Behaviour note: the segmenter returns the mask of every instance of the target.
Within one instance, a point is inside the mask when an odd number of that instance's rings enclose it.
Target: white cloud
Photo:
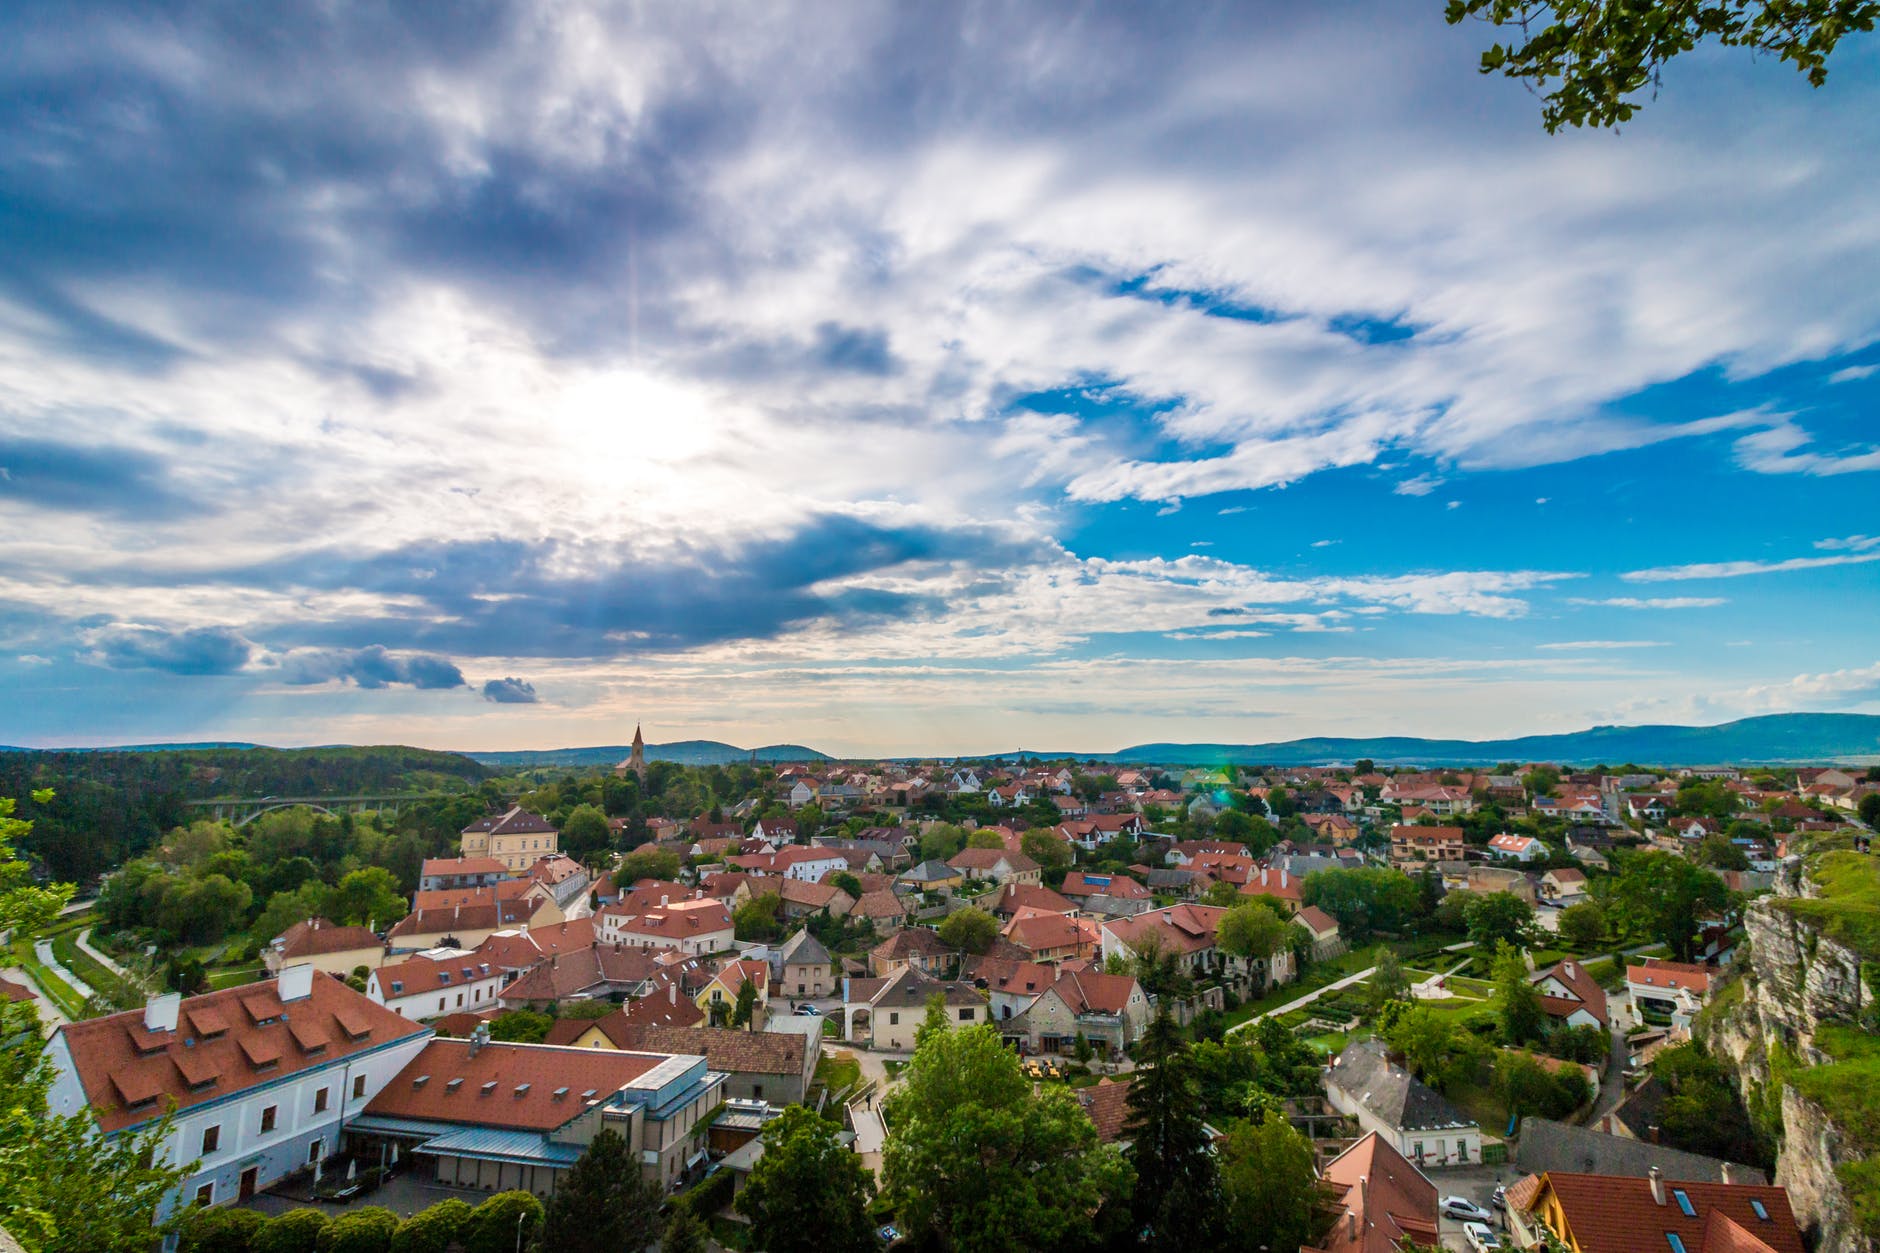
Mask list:
[[[1738,463],[1746,469],[1769,474],[1799,473],[1817,476],[1837,476],[1843,474],[1880,470],[1880,448],[1873,445],[1846,448],[1833,453],[1803,451],[1813,437],[1785,418],[1776,425],[1740,438],[1735,442],[1734,451]]]
[[[1880,548],[1880,537],[1863,535],[1817,540],[1813,545],[1817,550],[1862,553]]]
[[[1417,497],[1429,495],[1446,481],[1441,478],[1425,474],[1398,483],[1393,489],[1394,494]]]
[[[1599,599],[1569,598],[1568,603],[1585,606],[1598,606],[1640,610],[1667,610],[1714,607],[1729,603],[1726,598],[1714,597],[1681,597],[1647,598],[1616,597]]]
[[[1715,579],[1833,567],[1880,561],[1880,551],[1854,554],[1820,557],[1801,557],[1772,561],[1746,560],[1666,566],[1626,572],[1619,576],[1626,581],[1647,582]]]
[[[1837,384],[1862,380],[1871,376],[1880,371],[1880,365],[1866,365],[1845,367],[1831,374],[1827,381],[1831,384]]]
[[[1335,539],[1321,539],[1312,542],[1312,548],[1324,548],[1336,545],[1343,541]]]

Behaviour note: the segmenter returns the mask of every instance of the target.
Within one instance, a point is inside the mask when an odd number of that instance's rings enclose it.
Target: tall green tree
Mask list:
[[[1533,907],[1519,897],[1507,892],[1470,893],[1463,909],[1463,916],[1471,942],[1484,948],[1493,948],[1501,944],[1518,942],[1533,921]]]
[[[763,1129],[764,1151],[733,1206],[750,1221],[753,1247],[772,1253],[871,1253],[874,1243],[867,1207],[874,1191],[872,1178],[853,1151],[840,1142],[836,1125],[800,1105],[792,1105]]]
[[[1410,982],[1401,961],[1393,950],[1386,947],[1379,957],[1368,986],[1369,998],[1373,1007],[1379,1009],[1392,1002],[1409,1000],[1410,994]]]
[[[740,983],[731,1020],[732,1027],[745,1027],[751,1024],[756,1004],[756,987],[749,978],[744,978]]]
[[[890,1096],[887,1108],[889,1134],[884,1153],[884,1186],[914,1238],[960,1253],[999,1253],[1078,1246],[1090,1240],[1093,1217],[1105,1202],[1126,1200],[1132,1171],[1116,1149],[1101,1144],[1087,1115],[1067,1089],[1054,1085],[1037,1094],[1021,1072],[1017,1058],[988,1023],[972,1027],[922,1035],[902,1088]]]
[[[1696,954],[1699,924],[1706,918],[1722,914],[1731,904],[1731,896],[1720,876],[1677,855],[1657,850],[1647,850],[1619,856],[1618,873],[1608,881],[1609,905],[1629,929],[1669,946],[1676,960],[1691,961]]]
[[[661,1239],[661,1253],[706,1253],[708,1232],[704,1224],[688,1205],[677,1205]]]
[[[592,804],[583,804],[574,808],[562,823],[560,829],[560,847],[562,852],[580,861],[586,861],[604,852],[610,847],[612,835],[604,810]]]
[[[1230,1132],[1222,1149],[1221,1172],[1227,1224],[1236,1248],[1286,1250],[1315,1245],[1331,1224],[1329,1203],[1318,1181],[1312,1144],[1277,1112],[1268,1111],[1260,1121],[1242,1122]]]
[[[550,1247],[570,1253],[624,1253],[648,1248],[659,1235],[661,1196],[657,1187],[644,1179],[636,1155],[618,1132],[605,1128],[597,1134],[558,1185],[549,1202],[546,1213],[544,1239]]]
[[[331,921],[343,925],[373,925],[382,929],[402,919],[409,911],[408,904],[391,872],[381,867],[371,866],[348,872],[332,890],[326,903],[327,915]]]
[[[991,914],[974,906],[968,906],[950,913],[937,928],[940,938],[951,947],[967,953],[978,954],[986,952],[998,937],[999,927],[997,919]]]
[[[1529,973],[1522,958],[1510,945],[1502,943],[1492,968],[1494,990],[1492,1000],[1502,1038],[1508,1045],[1520,1045],[1540,1038],[1546,1032],[1547,1020],[1538,989],[1529,979]]]
[[[1590,952],[1604,942],[1607,922],[1604,909],[1596,902],[1588,900],[1568,907],[1560,911],[1558,919],[1560,935],[1572,948],[1580,952]]]
[[[1185,1035],[1164,1007],[1151,1022],[1138,1045],[1138,1063],[1131,1082],[1125,1131],[1130,1140],[1127,1156],[1136,1174],[1132,1212],[1135,1227],[1147,1248],[1169,1250],[1214,1248],[1219,1239],[1219,1179],[1202,1113],[1202,1105]]]

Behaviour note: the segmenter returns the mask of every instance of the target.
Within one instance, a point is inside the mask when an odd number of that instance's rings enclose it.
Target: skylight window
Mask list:
[[[1751,1199],[1750,1204],[1752,1209],[1758,1219],[1765,1222],[1772,1221],[1768,1211],[1764,1204],[1761,1200]]]
[[[1674,1189],[1672,1194],[1682,1212],[1689,1217],[1696,1217],[1696,1211],[1687,1193],[1681,1189]]]
[[[1687,1253],[1686,1247],[1680,1236],[1675,1233],[1666,1233],[1667,1240],[1672,1253]]]

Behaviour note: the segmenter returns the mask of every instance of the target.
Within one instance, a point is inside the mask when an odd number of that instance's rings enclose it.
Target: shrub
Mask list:
[[[196,1208],[185,1220],[179,1232],[179,1253],[249,1253],[256,1233],[267,1221],[266,1216],[254,1210],[223,1208]]]
[[[461,1240],[466,1253],[512,1253],[517,1246],[519,1229],[522,1244],[525,1248],[540,1230],[544,1215],[544,1206],[533,1194],[523,1191],[509,1191],[492,1195],[471,1213]]]
[[[268,1220],[256,1232],[251,1241],[251,1253],[317,1253],[317,1242],[328,1221],[324,1214],[314,1209],[295,1209]]]
[[[731,1202],[735,1181],[731,1171],[720,1169],[705,1179],[688,1193],[685,1199],[686,1206],[701,1219],[708,1219]]]
[[[373,1206],[336,1216],[320,1234],[317,1246],[319,1253],[387,1253],[393,1235],[400,1224],[398,1216],[387,1208]]]
[[[451,1198],[443,1201],[402,1221],[390,1241],[389,1253],[448,1253],[449,1247],[463,1239],[473,1212],[472,1207],[462,1200]]]

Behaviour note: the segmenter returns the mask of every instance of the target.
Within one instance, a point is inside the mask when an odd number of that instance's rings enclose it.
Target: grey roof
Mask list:
[[[961,873],[943,861],[935,860],[927,860],[909,870],[903,872],[902,878],[918,881],[942,881],[961,877]]]
[[[1269,859],[1269,868],[1283,870],[1295,877],[1300,878],[1317,871],[1339,869],[1345,866],[1345,862],[1335,857],[1312,854],[1293,853],[1278,855]]]
[[[1525,1172],[1536,1174],[1548,1171],[1644,1178],[1655,1165],[1668,1180],[1767,1184],[1766,1173],[1750,1166],[1725,1161],[1635,1139],[1607,1134],[1536,1117],[1523,1118],[1514,1160]],[[1723,1172],[1727,1165],[1731,1176],[1726,1181]]]
[[[1147,872],[1147,886],[1151,888],[1186,887],[1194,881],[1195,877],[1194,873],[1184,869],[1172,868],[1168,869],[1152,868]]]
[[[1399,1130],[1430,1131],[1478,1126],[1475,1121],[1441,1095],[1389,1061],[1383,1045],[1373,1039],[1351,1043],[1339,1057],[1327,1080],[1352,1095],[1355,1100],[1390,1126]]]
[[[781,958],[783,965],[802,964],[818,964],[826,966],[832,964],[832,958],[824,946],[806,929],[790,937],[782,946]]]

